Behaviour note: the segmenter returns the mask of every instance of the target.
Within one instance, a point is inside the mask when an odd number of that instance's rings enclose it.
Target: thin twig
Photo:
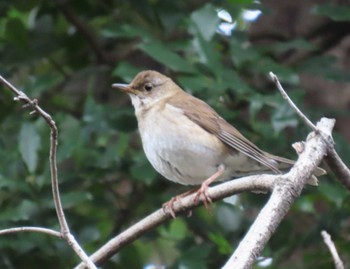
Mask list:
[[[62,233],[70,233],[69,228],[65,218],[63,208],[61,203],[58,184],[57,163],[56,159],[57,145],[58,130],[56,125],[51,116],[41,108],[38,104],[37,100],[32,100],[23,92],[17,89],[9,82],[4,78],[0,75],[0,81],[5,85],[13,92],[17,95],[14,99],[16,101],[21,101],[25,103],[25,107],[28,107],[37,113],[42,116],[49,126],[51,131],[50,140],[50,167],[52,186],[53,197],[56,211],[60,225]]]
[[[331,238],[331,236],[326,232],[328,231],[323,230],[321,233],[322,236],[324,241],[332,255],[335,266],[336,269],[344,269],[344,265],[338,253],[335,245]]]
[[[96,265],[100,266],[123,247],[131,243],[150,230],[171,219],[171,216],[169,212],[165,212],[163,209],[159,209],[138,222],[126,230],[110,240],[98,250],[90,257]],[[265,192],[272,190],[274,183],[281,175],[255,175],[245,177],[222,183],[208,189],[208,193],[213,201],[220,200],[225,197],[246,191]],[[194,201],[195,194],[192,194],[185,197],[181,198],[174,203],[174,211],[177,215],[191,210],[200,205]],[[80,269],[85,268],[84,264],[80,263],[75,269]]]
[[[62,233],[59,232],[51,229],[38,227],[27,227],[23,226],[25,227],[19,227],[11,228],[0,230],[0,235],[11,234],[11,233],[24,232],[36,232],[43,233],[60,238],[62,238]]]
[[[327,154],[324,159],[327,163],[329,167],[334,173],[339,181],[350,191],[350,169],[346,166],[337,153],[334,147],[334,141],[331,134],[327,135],[323,133],[322,136],[326,143],[328,147]],[[269,74],[271,78],[276,85],[280,92],[282,96],[295,111],[300,117],[313,131],[317,133],[318,131],[316,127],[300,110],[294,103],[287,94],[281,85],[277,77],[274,73],[270,72]]]
[[[350,171],[339,156],[334,147],[334,141],[332,137],[331,133],[319,132],[315,125],[301,112],[289,97],[281,85],[276,75],[271,72],[269,74],[271,78],[274,82],[281,93],[283,97],[302,119],[315,133],[319,133],[323,139],[327,146],[326,154],[324,159],[327,163],[329,167],[335,174],[340,182],[350,191]],[[335,263],[336,269],[343,269],[344,266],[337,252],[333,242],[331,240],[330,235],[326,231],[322,231],[322,235],[326,244],[329,248],[333,257]],[[335,120],[333,120],[333,125],[335,124]]]
[[[54,121],[51,116],[40,107],[36,99],[30,99],[24,92],[20,91],[9,82],[0,75],[0,82],[2,83],[13,92],[17,96],[13,99],[16,101],[21,101],[25,103],[23,107],[32,109],[31,114],[36,113],[43,117],[49,126],[51,131],[50,140],[50,167],[52,190],[55,207],[56,212],[60,226],[62,236],[89,268],[96,269],[96,267],[91,261],[71,234],[64,213],[60,197],[58,180],[57,163],[56,157],[57,153],[58,130],[56,125]]]
[[[294,103],[289,97],[283,88],[279,81],[277,77],[274,73],[270,72],[269,75],[272,80],[275,84],[280,92],[282,96],[306,124],[308,126],[315,132],[317,133],[318,131],[316,127],[301,111]]]

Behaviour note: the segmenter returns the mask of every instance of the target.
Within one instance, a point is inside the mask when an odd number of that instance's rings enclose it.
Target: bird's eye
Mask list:
[[[150,92],[153,88],[152,84],[150,84],[148,83],[144,85],[144,89],[149,92],[149,90]]]

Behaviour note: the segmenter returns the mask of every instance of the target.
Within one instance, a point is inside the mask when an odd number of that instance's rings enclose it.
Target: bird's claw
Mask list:
[[[210,211],[211,209],[210,205],[212,202],[212,201],[208,193],[208,185],[204,184],[202,184],[200,188],[196,193],[195,198],[194,196],[194,200],[197,204],[198,203],[200,199],[204,204],[207,210]]]
[[[175,211],[174,208],[174,204],[178,199],[178,197],[176,196],[172,198],[167,202],[165,202],[162,206],[162,207],[164,211],[165,212],[170,214],[173,219],[177,218],[176,217]]]

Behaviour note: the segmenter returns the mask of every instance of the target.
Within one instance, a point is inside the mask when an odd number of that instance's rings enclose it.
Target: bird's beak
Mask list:
[[[115,88],[122,91],[123,92],[128,93],[135,94],[135,90],[128,84],[114,83],[113,85],[112,83],[112,88]]]

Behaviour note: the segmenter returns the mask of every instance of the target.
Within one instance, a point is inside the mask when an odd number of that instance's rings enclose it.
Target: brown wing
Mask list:
[[[247,139],[234,127],[222,118],[207,104],[201,100],[194,97],[184,92],[179,92],[177,95],[172,97],[169,101],[170,104],[183,110],[185,115],[191,120],[209,132],[215,135],[223,142],[230,147],[242,153],[267,167],[276,173],[280,173],[278,167],[278,163],[271,162],[271,159],[280,162],[292,165],[294,162],[290,160],[269,154],[263,151]],[[186,95],[184,99],[184,95]]]

